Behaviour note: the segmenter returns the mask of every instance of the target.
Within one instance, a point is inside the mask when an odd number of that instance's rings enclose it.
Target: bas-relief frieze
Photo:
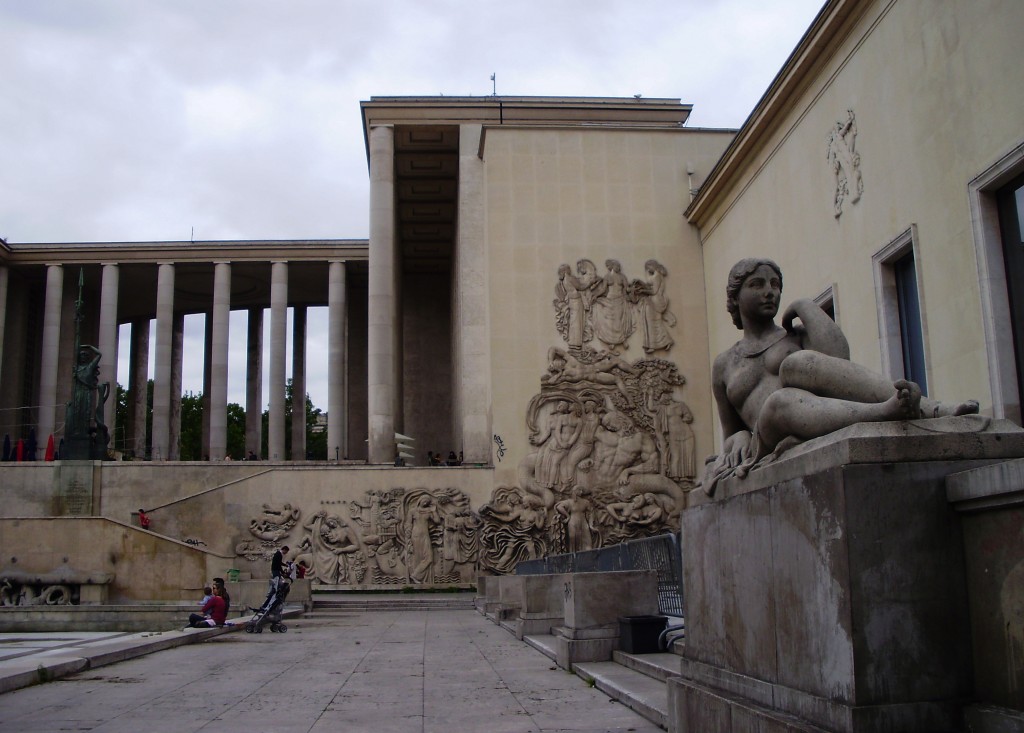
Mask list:
[[[554,323],[565,344],[550,347],[537,392],[526,407],[525,422],[532,451],[517,460],[517,485],[496,487],[488,501],[474,510],[467,495],[459,489],[394,488],[368,491],[358,499],[306,508],[264,505],[261,515],[250,520],[250,537],[237,545],[236,553],[251,560],[269,560],[276,548],[289,544],[292,559],[304,565],[314,582],[331,585],[386,585],[471,583],[479,572],[512,573],[518,562],[555,554],[588,550],[679,529],[679,513],[697,476],[692,413],[680,394],[687,381],[673,362],[661,357],[675,345],[670,330],[677,324],[665,292],[666,268],[654,259],[644,263],[645,279],[628,280],[618,260],[606,260],[604,277],[590,260],[581,259],[574,272],[567,264],[558,269]],[[646,356],[630,361],[624,354],[635,334]],[[500,461],[506,457],[505,441],[497,433],[493,438]]]

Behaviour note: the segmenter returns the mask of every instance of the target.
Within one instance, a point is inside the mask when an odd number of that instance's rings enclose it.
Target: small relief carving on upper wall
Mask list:
[[[642,334],[644,352],[650,354],[671,349],[675,342],[668,329],[675,326],[676,319],[669,309],[669,302],[665,292],[666,268],[655,260],[648,260],[644,266],[647,278],[630,280],[624,275],[619,260],[605,260],[606,273],[601,277],[596,266],[590,259],[581,259],[576,264],[575,274],[570,264],[562,264],[558,269],[558,280],[555,291],[556,328],[570,349],[578,349],[596,340],[611,354],[617,354],[628,347],[629,338],[639,329]]]
[[[848,119],[837,121],[828,136],[827,157],[834,179],[834,215],[837,219],[842,213],[843,202],[848,198],[851,203],[857,203],[863,192],[864,186],[860,169],[860,157],[856,150],[857,129],[855,115],[852,109],[847,111]]]

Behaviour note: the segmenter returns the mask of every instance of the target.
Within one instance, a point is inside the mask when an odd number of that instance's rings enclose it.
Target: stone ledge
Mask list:
[[[699,491],[690,492],[690,505],[694,506],[762,489],[781,482],[843,465],[960,460],[993,460],[1018,458],[1024,454],[1024,429],[1010,421],[974,415],[907,421],[860,423],[798,445],[785,453],[776,461],[756,468],[743,478],[729,477],[718,484],[714,499]]]

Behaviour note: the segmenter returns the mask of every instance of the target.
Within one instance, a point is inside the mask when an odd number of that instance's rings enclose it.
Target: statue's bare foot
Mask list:
[[[921,408],[922,417],[929,418],[975,414],[979,413],[979,403],[973,399],[958,403],[949,403],[934,401],[923,401]]]
[[[905,419],[911,419],[919,417],[920,413],[920,405],[922,396],[920,387],[912,381],[900,379],[893,383],[896,390],[896,394],[894,398],[896,405],[896,413],[893,417]]]

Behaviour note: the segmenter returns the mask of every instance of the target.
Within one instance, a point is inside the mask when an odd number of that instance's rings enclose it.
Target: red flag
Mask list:
[[[44,460],[53,462],[54,458],[54,439],[52,434],[50,434],[47,441],[47,445],[45,451]]]

